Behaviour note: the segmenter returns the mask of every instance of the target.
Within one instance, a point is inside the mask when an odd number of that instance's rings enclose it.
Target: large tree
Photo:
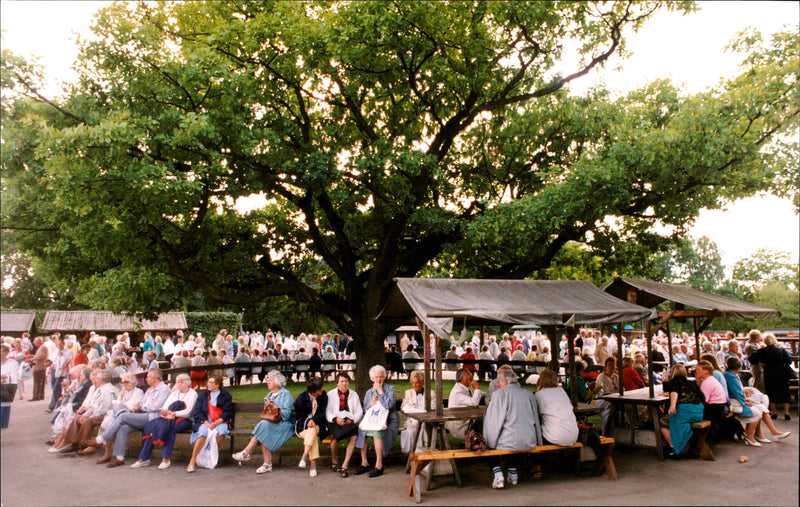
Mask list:
[[[385,325],[376,321],[395,277],[442,269],[454,276],[520,278],[542,270],[570,240],[600,251],[612,251],[660,223],[684,228],[701,209],[775,185],[787,162],[780,135],[797,127],[797,34],[781,34],[768,46],[752,35],[741,42],[748,66],[740,77],[690,97],[664,80],[618,99],[599,89],[582,98],[568,95],[567,86],[624,48],[623,31],[640,27],[656,8],[692,10],[692,4],[637,2],[209,2],[115,4],[100,13],[77,61],[82,77],[64,101],[44,101],[20,62],[4,63],[3,86],[28,98],[4,99],[3,192],[12,188],[13,202],[3,199],[3,229],[59,283],[76,289],[87,303],[119,311],[155,312],[175,306],[197,287],[217,301],[244,307],[273,296],[288,296],[325,316],[357,339],[359,388],[363,388],[367,366],[382,361]],[[581,62],[568,72],[555,72],[566,47],[578,47]],[[238,204],[256,194],[262,203],[246,213]]]

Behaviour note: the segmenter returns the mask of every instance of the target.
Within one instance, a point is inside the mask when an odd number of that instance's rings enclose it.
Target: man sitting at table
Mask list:
[[[404,399],[401,405],[401,410],[404,414],[413,413],[421,413],[426,412],[425,408],[424,393],[424,372],[421,370],[412,370],[410,373],[410,379],[412,388],[405,391],[404,395]],[[401,435],[401,450],[406,453],[410,452],[412,447],[413,438],[419,424],[417,420],[410,417],[405,417],[405,427]],[[424,432],[421,432],[417,442],[417,447],[427,445],[427,439],[425,439]],[[435,393],[431,392],[431,409],[434,409],[436,405]]]
[[[471,370],[464,369],[460,369],[457,374],[458,380],[451,391],[448,400],[448,408],[467,407],[474,407],[478,406],[483,395],[479,388],[479,384]],[[448,421],[445,425],[446,429],[450,431],[453,436],[463,440],[469,425],[469,420],[459,420],[457,421]]]
[[[513,451],[532,449],[540,445],[542,441],[540,421],[536,401],[532,393],[520,387],[516,374],[510,369],[500,369],[498,373],[498,388],[486,410],[484,420],[484,435],[488,448],[515,450]],[[494,475],[492,487],[496,489],[504,488],[505,481],[502,471],[500,457],[488,458],[490,468]],[[504,457],[508,468],[508,482],[514,486],[518,482],[517,467],[524,455],[513,454]]]

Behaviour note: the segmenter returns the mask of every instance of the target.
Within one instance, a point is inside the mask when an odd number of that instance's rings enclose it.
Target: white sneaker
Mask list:
[[[513,485],[517,485],[518,483],[518,476],[513,476],[509,474],[507,477],[507,480],[509,484]]]
[[[492,488],[495,489],[503,489],[504,487],[504,478],[501,476],[494,476],[494,479],[492,484]]]
[[[159,464],[158,469],[161,470],[165,470],[171,467],[171,461],[167,462],[163,462]]]
[[[312,468],[309,473],[309,476],[312,477],[312,478],[317,476],[317,470],[314,468]]]
[[[150,460],[139,460],[137,461],[131,465],[131,468],[134,468],[149,467],[151,464]]]
[[[299,468],[301,469],[305,469],[307,468],[307,464],[305,460],[301,459],[298,465]]]

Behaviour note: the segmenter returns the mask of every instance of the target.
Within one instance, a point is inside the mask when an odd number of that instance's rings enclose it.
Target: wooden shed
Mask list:
[[[0,314],[0,334],[17,338],[22,337],[23,333],[28,332],[32,335],[36,333],[35,313],[31,311],[2,311]]]
[[[86,337],[91,330],[110,339],[117,334],[128,332],[131,339],[131,345],[138,344],[145,332],[166,336],[174,334],[178,330],[187,330],[187,325],[184,312],[173,312],[160,314],[156,320],[139,320],[132,316],[123,314],[117,314],[107,311],[48,311],[42,323],[42,329],[48,332],[58,332],[62,334],[76,334],[80,340]]]

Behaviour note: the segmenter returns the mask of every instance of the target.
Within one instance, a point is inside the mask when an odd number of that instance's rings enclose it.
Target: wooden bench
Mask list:
[[[690,424],[694,433],[694,448],[695,453],[704,459],[707,460],[715,461],[715,457],[707,442],[707,436],[711,428],[711,421],[705,420],[699,422]]]
[[[518,451],[503,449],[488,449],[482,452],[476,452],[463,449],[423,451],[410,454],[410,464],[411,468],[407,491],[408,495],[414,497],[418,504],[421,500],[421,488],[420,473],[427,466],[437,460],[451,459],[482,458],[515,454],[542,454],[574,449],[578,450],[584,445],[578,442],[571,446],[545,445],[539,446],[533,449]],[[601,437],[601,456],[598,456],[598,465],[595,473],[601,473],[604,466],[609,480],[618,480],[613,459],[614,438]]]
[[[233,402],[233,415],[230,422],[230,442],[231,454],[235,453],[235,440],[237,436],[244,436],[249,440],[252,434],[252,428],[261,420],[260,415],[265,405],[261,402]]]

